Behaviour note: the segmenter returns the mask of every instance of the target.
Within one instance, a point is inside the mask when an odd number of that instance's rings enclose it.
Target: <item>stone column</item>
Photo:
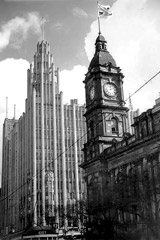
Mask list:
[[[62,172],[63,188],[63,200],[64,214],[66,217],[67,211],[67,195],[66,178],[66,166],[65,149],[65,142],[64,125],[64,113],[63,98],[63,94],[64,93],[60,92],[60,109],[61,113],[60,111],[61,127],[61,143],[62,159]],[[67,227],[67,220],[65,217],[65,221],[64,225],[66,225],[63,227]]]
[[[54,190],[55,200],[54,198],[55,203],[56,219],[56,223],[60,224],[59,223],[58,203],[58,179],[57,162],[57,140],[56,121],[56,99],[55,82],[55,68],[53,62],[52,64],[52,79],[53,95],[53,113],[53,158],[54,174]]]
[[[79,179],[78,164],[78,158],[77,143],[77,135],[76,120],[76,105],[77,104],[73,103],[73,137],[74,143],[73,147],[74,149],[74,157],[75,161],[74,165],[75,169],[75,181],[76,195],[76,199],[78,206],[79,209],[79,202],[80,198],[79,193]],[[80,221],[80,217],[78,213],[78,227],[80,228],[81,226]]]
[[[34,85],[33,88],[33,210],[34,218],[33,216],[34,220],[33,218],[34,222],[34,225],[37,225],[37,176],[36,171],[37,167],[36,160],[36,90]]]
[[[41,158],[42,164],[41,175],[42,193],[42,221],[44,227],[46,225],[45,218],[45,156],[44,139],[44,57],[43,42],[42,44],[42,51],[41,68]]]

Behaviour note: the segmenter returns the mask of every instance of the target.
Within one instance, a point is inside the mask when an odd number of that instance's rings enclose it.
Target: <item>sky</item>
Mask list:
[[[19,118],[25,110],[25,99],[27,96],[27,70],[32,62],[38,41],[42,41],[42,18],[44,18],[44,39],[50,43],[51,51],[53,54],[55,65],[60,68],[60,89],[64,94],[64,103],[69,103],[70,99],[77,98],[80,104],[85,104],[84,79],[90,62],[95,52],[95,41],[98,35],[97,6],[97,0],[1,0],[0,3],[0,163],[2,158],[2,129],[4,120],[6,116],[6,97],[8,97],[8,117],[13,119],[14,113],[14,104],[16,104],[16,118]],[[111,6],[112,15],[104,19],[100,19],[101,32],[107,41],[107,48],[124,74],[124,93],[126,101],[126,106],[128,106],[128,96],[131,95],[154,75],[160,71],[160,0],[99,0],[99,3]],[[138,108],[142,112],[154,106],[155,100],[159,97],[160,87],[160,74],[132,96],[132,103],[135,110]]]

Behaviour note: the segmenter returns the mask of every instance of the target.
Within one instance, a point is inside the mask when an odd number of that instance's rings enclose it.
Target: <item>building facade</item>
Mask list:
[[[77,100],[71,100],[70,104],[63,104],[63,94],[59,89],[59,69],[55,67],[52,54],[50,52],[50,47],[48,42],[43,41],[37,44],[37,50],[34,56],[34,63],[30,65],[27,75],[27,97],[25,107],[25,111],[19,120],[5,118],[3,132],[3,152],[2,175],[2,188],[1,201],[4,207],[3,218],[3,228],[6,233],[10,232],[13,227],[15,232],[22,230],[29,226],[48,226],[56,223],[58,227],[65,226],[77,226],[77,221],[67,219],[67,211],[83,198],[85,193],[85,186],[82,175],[82,170],[78,166],[83,160],[83,156],[81,150],[85,141],[85,137],[86,129],[84,115],[85,109],[85,105],[79,105]]]
[[[112,145],[112,146],[105,150],[103,154],[104,158],[102,162],[105,167],[103,181],[107,181],[103,185],[103,200],[107,197],[106,191],[112,189],[111,186],[113,186],[117,189],[117,194],[116,196],[120,205],[119,209],[119,220],[124,224],[128,224],[128,228],[132,228],[137,233],[138,239],[159,239],[160,235],[159,227],[160,225],[160,211],[159,213],[160,205],[160,129],[159,125],[160,117],[160,98],[158,98],[154,107],[134,118],[134,122],[133,125],[135,134],[133,135],[124,136],[123,140]]]
[[[106,45],[106,41],[100,34],[96,40],[96,47],[95,54],[91,62],[84,82],[86,90],[86,106],[87,110],[85,114],[87,126],[87,141],[84,146],[84,161],[81,166],[85,171],[85,177],[87,188],[88,212],[88,219],[91,232],[88,232],[88,239],[107,239],[123,239],[122,236],[126,239],[159,239],[160,213],[160,200],[160,128],[160,98],[156,100],[155,106],[140,115],[136,114],[134,115],[131,107],[129,113],[127,108],[124,107],[123,90],[123,75],[112,57],[107,50]],[[132,130],[130,125],[132,118]],[[128,122],[128,115],[130,118]]]

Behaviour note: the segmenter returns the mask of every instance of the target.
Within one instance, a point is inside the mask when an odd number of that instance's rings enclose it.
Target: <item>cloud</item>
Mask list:
[[[52,25],[52,27],[53,29],[57,31],[61,31],[64,27],[63,23],[59,22],[55,23]]]
[[[33,34],[40,35],[41,31],[41,19],[38,13],[34,12],[33,12],[26,14],[26,17],[16,17],[5,23],[1,26],[0,37],[0,51],[1,51],[5,48],[6,48],[10,43],[13,48],[17,48],[20,47],[23,41],[26,40],[29,35],[29,32],[32,32]]]
[[[72,11],[74,16],[82,18],[80,17],[84,18],[87,18],[88,16],[88,15],[83,9],[76,7],[75,8],[74,7]]]
[[[160,70],[159,60],[160,52],[160,30],[157,26],[160,21],[160,4],[156,3],[156,1],[142,0],[117,0],[112,7],[113,15],[105,19],[100,18],[101,31],[108,43],[108,50],[122,70],[125,76],[124,81],[125,98],[127,98],[129,93],[132,93],[147,81]],[[134,108],[140,108],[142,111],[153,106],[155,98],[158,98],[158,92],[160,76],[158,76],[137,93],[132,99]],[[98,25],[97,21],[94,21],[91,26],[90,30],[85,39],[85,48],[89,61],[93,57],[94,51],[94,44],[98,34]]]
[[[16,120],[20,117],[25,110],[25,100],[27,96],[27,70],[29,67],[29,62],[23,59],[17,59],[10,58],[12,59],[7,59],[0,62],[1,83],[0,94],[0,136],[2,136],[2,129],[3,123],[6,116],[6,97],[8,97],[8,118],[14,118],[14,105],[16,105]],[[60,71],[60,91],[64,91],[63,92],[64,103],[70,103],[70,99],[78,99],[79,104],[84,104],[85,100],[85,94],[83,81],[84,79],[84,75],[87,71],[85,66],[76,65],[71,71],[67,70]],[[1,163],[2,152],[2,137],[0,139],[0,161]],[[1,172],[1,164],[0,165],[0,174]]]
[[[0,159],[2,156],[2,128],[4,120],[6,116],[6,97],[8,97],[8,118],[13,118],[14,116],[14,103],[16,106],[16,118],[19,118],[25,110],[25,100],[27,93],[27,69],[29,68],[29,64],[26,60],[22,59],[15,59],[12,58],[1,61],[0,62],[1,83],[0,92],[0,137]],[[0,163],[0,167],[1,169],[1,165]]]
[[[44,2],[44,0],[3,0],[6,2]],[[71,1],[69,0],[45,0],[45,2],[51,2],[64,1]]]
[[[85,66],[77,65],[71,70],[64,70],[60,72],[60,90],[63,92],[64,100],[65,103],[70,103],[70,99],[78,99],[78,100],[80,104],[84,104],[85,102],[85,94],[83,81],[85,77],[85,73],[87,72],[87,68]]]
[[[37,2],[45,2],[43,1],[48,2],[70,2],[73,0],[3,0],[6,2],[28,2],[26,3],[30,2],[34,2],[32,3]],[[91,1],[93,0],[89,0],[87,1]]]
[[[17,108],[17,117],[20,116],[25,109],[25,100],[27,92],[27,70],[29,67],[29,62],[23,59],[17,59],[9,58],[0,62],[1,83],[0,94],[0,111],[3,116],[5,113],[5,106],[6,96],[8,96],[9,104],[9,108],[8,112],[9,116],[7,117],[12,118],[13,116],[13,104],[16,104]]]

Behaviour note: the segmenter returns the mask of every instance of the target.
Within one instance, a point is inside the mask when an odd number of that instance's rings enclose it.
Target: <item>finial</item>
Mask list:
[[[16,119],[16,105],[14,103],[14,119]]]

